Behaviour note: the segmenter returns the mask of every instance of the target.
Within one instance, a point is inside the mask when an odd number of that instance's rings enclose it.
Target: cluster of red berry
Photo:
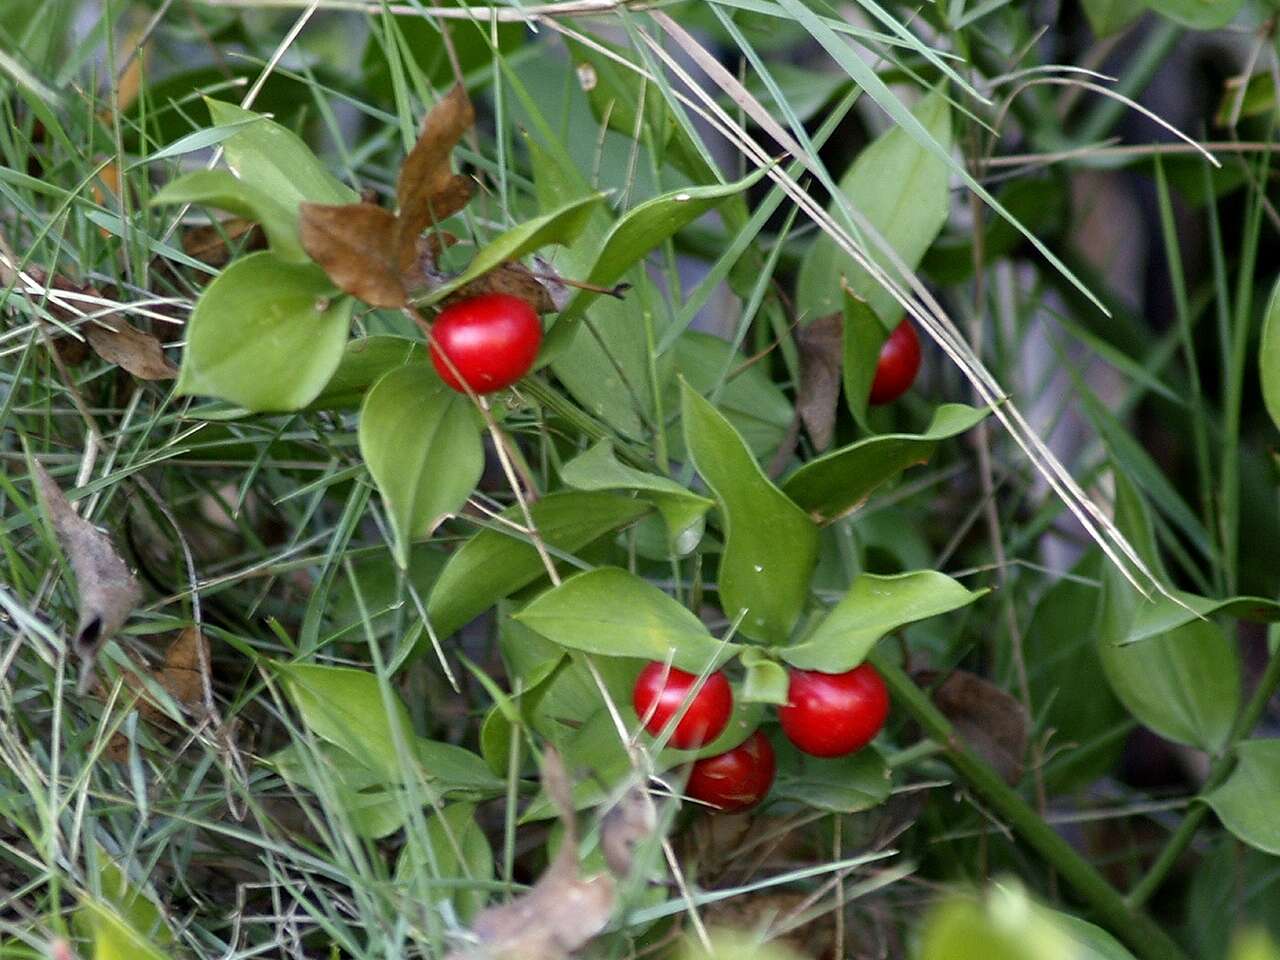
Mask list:
[[[522,298],[506,294],[493,293],[472,297],[446,307],[438,316],[432,328],[431,354],[434,366],[445,383],[456,391],[483,394],[497,391],[513,384],[531,370],[542,341],[542,327],[534,308]],[[892,402],[910,388],[919,370],[921,359],[919,340],[912,326],[904,318],[882,346],[868,400],[873,406]]]
[[[777,711],[783,733],[800,751],[816,757],[833,758],[853,753],[868,744],[882,728],[889,712],[889,695],[881,676],[870,664],[863,664],[845,673],[833,674],[797,669],[790,672],[787,703]],[[729,682],[721,670],[712,673],[700,684],[696,675],[659,663],[649,663],[638,676],[633,693],[633,705],[649,733],[659,736],[678,714],[668,744],[679,749],[698,749],[718,738],[727,727],[734,703]],[[758,729],[744,743],[722,754],[698,760],[693,765],[685,788],[688,796],[728,811],[744,810],[760,802],[770,790],[775,774],[775,757],[771,743]]]

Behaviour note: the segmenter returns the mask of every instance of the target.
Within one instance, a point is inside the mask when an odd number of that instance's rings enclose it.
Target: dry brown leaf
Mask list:
[[[397,183],[398,227],[397,248],[401,272],[412,269],[417,238],[429,224],[441,221],[464,207],[471,197],[471,184],[468,178],[456,175],[451,170],[451,153],[475,120],[474,109],[464,87],[458,84],[424,118],[419,138],[402,165]]]
[[[654,834],[657,823],[656,810],[652,799],[647,790],[640,784],[635,784],[627,790],[614,806],[605,814],[600,823],[600,846],[607,865],[614,875],[620,879],[627,877],[632,871],[636,849]]]
[[[394,308],[403,306],[406,301],[406,291],[401,279],[396,250],[396,217],[390,212],[373,204],[361,203],[342,205],[303,203],[300,207],[300,239],[307,254],[323,267],[330,278],[340,289],[374,306]]]
[[[103,645],[126,621],[141,599],[142,591],[135,577],[106,534],[76,513],[57,484],[38,461],[33,461],[33,470],[40,499],[76,577],[79,602],[79,620],[72,646],[82,663],[80,688],[83,692],[98,653]]]
[[[443,301],[444,305],[491,293],[500,293],[512,295],[528,302],[539,314],[555,312],[559,309],[546,285],[532,273],[528,267],[516,261],[505,261],[457,290]]]
[[[472,931],[478,943],[474,947],[451,953],[448,960],[563,960],[594,938],[607,925],[614,908],[616,888],[614,877],[607,873],[583,879],[578,858],[578,832],[568,777],[557,753],[550,748],[545,752],[542,776],[544,790],[556,804],[565,831],[557,856],[530,890],[507,903],[490,907],[477,914]]]
[[[182,248],[188,256],[215,267],[225,266],[231,259],[230,242],[247,236],[246,250],[264,249],[267,244],[265,233],[259,224],[243,218],[229,218],[216,225],[187,227],[182,234]]]
[[[934,671],[919,671],[914,674],[915,681],[928,689],[937,683],[931,694],[936,707],[949,719],[959,736],[975,753],[989,764],[1012,786],[1022,778],[1029,726],[1026,710],[1018,700],[992,683],[974,674],[956,669],[938,684],[939,674]]]
[[[85,322],[80,328],[93,350],[103,359],[123,368],[138,379],[153,381],[176,378],[178,370],[165,356],[158,338],[138,329],[121,317],[105,317]]]
[[[797,399],[797,410],[811,438],[816,450],[825,450],[832,442],[841,382],[841,372],[843,356],[843,315],[834,312],[797,329],[796,336],[800,362],[800,381]]]
[[[151,698],[151,693],[138,674],[147,673],[177,703],[189,712],[198,713],[202,705],[204,685],[202,677],[201,659],[209,663],[209,642],[194,625],[180,632],[167,650],[161,668],[153,672],[139,659],[135,658],[137,672],[127,672],[122,676],[125,687],[137,696],[137,708],[141,718],[152,723],[162,724],[168,719],[167,715]],[[105,754],[110,760],[121,761],[127,758],[129,740],[122,734],[116,733],[109,742]],[[105,691],[99,686],[99,696],[105,696]]]

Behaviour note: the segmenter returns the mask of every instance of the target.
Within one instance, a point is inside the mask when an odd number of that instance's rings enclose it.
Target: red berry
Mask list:
[[[777,711],[784,732],[794,745],[803,752],[818,757],[837,757],[855,752],[871,741],[883,726],[889,711],[889,695],[882,678],[870,664],[863,664],[845,673],[833,674],[802,670],[791,670],[787,704]]]
[[[767,795],[775,777],[775,758],[772,746],[762,732],[758,730],[753,735],[737,747],[725,753],[695,761],[685,791],[690,797],[713,805],[725,811],[740,811],[756,805]]]
[[[697,675],[655,662],[647,665],[637,678],[633,693],[633,706],[651,734],[658,735],[666,726],[669,720],[683,709],[683,714],[669,740],[669,745],[679,749],[697,749],[716,739],[728,725],[733,706],[733,697],[729,683],[722,672],[717,671],[708,676],[695,695],[690,696],[698,680]]]
[[[904,318],[893,331],[882,346],[869,396],[869,403],[873,405],[887,404],[897,399],[910,388],[918,373],[921,362],[921,352],[918,337],[912,325]]]
[[[436,370],[447,385],[458,392],[465,392],[459,377],[478,395],[504,389],[528,373],[536,357],[542,340],[542,327],[536,311],[523,299],[503,293],[491,293],[469,298],[446,307],[432,325],[431,357]],[[452,362],[459,376],[450,369],[445,357]]]

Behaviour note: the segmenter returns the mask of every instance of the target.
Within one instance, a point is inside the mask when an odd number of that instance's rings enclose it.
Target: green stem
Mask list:
[[[1270,701],[1280,686],[1280,651],[1272,658],[1258,685],[1230,733],[1225,750],[1214,762],[1200,792],[1201,796],[1213,790],[1225,780],[1235,764],[1234,749],[1240,740],[1253,731]],[[1146,874],[1125,898],[1131,906],[1138,907],[1153,895],[1190,843],[1209,810],[1205,803],[1200,802],[1191,807]]]
[[[1037,814],[1035,810],[988,765],[965,746],[944,715],[898,665],[878,652],[873,652],[869,659],[881,674],[898,707],[905,709],[920,725],[927,735],[944,747],[945,758],[997,815],[1007,822],[1025,843],[1043,857],[1118,937],[1126,941],[1138,956],[1152,960],[1186,960],[1186,955],[1161,927],[1137,907],[1131,906],[1103,876]]]

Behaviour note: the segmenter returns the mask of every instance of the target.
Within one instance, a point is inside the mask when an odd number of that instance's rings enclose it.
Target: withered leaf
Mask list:
[[[601,820],[600,829],[600,846],[607,865],[617,878],[622,879],[631,874],[636,849],[655,832],[657,822],[656,811],[652,798],[642,785],[637,783],[631,786]]]
[[[135,657],[137,673],[127,671],[123,676],[124,687],[137,696],[137,708],[141,718],[152,723],[163,723],[168,716],[152,699],[147,687],[138,674],[147,673],[177,703],[189,712],[196,713],[201,709],[204,688],[201,660],[209,663],[209,646],[207,638],[194,626],[189,626],[179,633],[167,649],[162,666],[158,671],[152,671],[139,659]],[[127,757],[128,739],[118,732],[110,739],[105,753],[108,759],[120,761]]]
[[[1029,722],[1025,708],[1016,698],[983,678],[964,670],[954,670],[939,683],[940,675],[934,671],[918,671],[912,675],[918,684],[926,688],[932,687],[932,699],[940,711],[950,720],[958,735],[975,753],[989,764],[1012,786],[1022,778],[1023,760],[1027,747]]]
[[[229,243],[246,237],[245,250],[263,250],[267,244],[266,236],[260,225],[243,218],[229,218],[216,225],[187,227],[182,234],[182,248],[188,256],[215,267],[225,266],[232,258]]]
[[[139,379],[152,381],[176,378],[178,370],[165,356],[158,339],[151,334],[140,330],[122,318],[111,316],[86,321],[80,328],[92,348],[102,359],[121,367]]]
[[[374,306],[395,308],[406,303],[406,292],[401,280],[396,249],[396,216],[375,204],[362,203],[339,205],[304,203],[300,205],[300,239],[307,254],[324,268],[329,277],[340,289]]]
[[[443,301],[444,305],[491,293],[503,293],[525,300],[540,314],[556,312],[558,308],[547,286],[524,265],[516,261],[505,261],[457,290]]]
[[[106,534],[76,513],[60,488],[38,461],[33,461],[33,470],[40,499],[76,577],[79,602],[79,620],[72,646],[82,663],[80,689],[84,693],[96,657],[102,646],[125,622],[141,599],[142,591],[135,577]]]
[[[800,364],[800,381],[797,399],[797,411],[817,450],[825,450],[832,442],[841,381],[841,371],[843,355],[843,316],[838,312],[821,317],[798,329],[796,335]]]
[[[398,222],[397,248],[402,271],[410,270],[415,254],[415,241],[428,224],[441,221],[464,207],[470,198],[471,184],[468,178],[455,175],[451,168],[452,151],[475,120],[474,109],[464,87],[458,84],[424,118],[419,138],[402,165],[397,184]]]
[[[543,787],[558,809],[565,830],[559,852],[548,868],[528,892],[506,903],[484,909],[475,919],[472,930],[477,946],[450,954],[448,960],[563,960],[594,938],[606,926],[614,908],[616,888],[614,878],[607,873],[583,879],[578,858],[578,836],[569,780],[557,752],[549,748],[545,753],[542,775]]]

